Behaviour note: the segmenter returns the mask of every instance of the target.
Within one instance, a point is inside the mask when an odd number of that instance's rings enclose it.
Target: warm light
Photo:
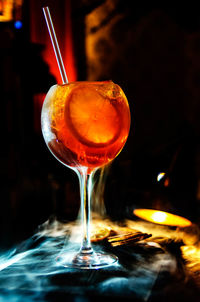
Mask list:
[[[167,216],[167,214],[165,212],[157,211],[156,212],[152,214],[152,217],[153,221],[160,223],[164,222],[166,220]]]
[[[183,217],[172,214],[167,212],[154,210],[148,209],[136,209],[135,211],[134,209],[134,214],[140,218],[154,223],[161,224],[165,225],[172,226],[186,227],[191,225],[192,223],[187,219]]]
[[[9,22],[13,20],[15,16],[15,19],[16,17],[18,21],[19,20],[21,19],[21,9],[23,2],[23,0],[0,0],[0,22]]]
[[[0,22],[7,22],[12,20],[13,18],[13,7],[14,5],[13,0],[6,0],[8,1],[3,2],[5,1],[0,1],[0,13],[1,11],[0,18]]]
[[[166,175],[164,174],[166,173],[162,172],[158,174],[157,176],[157,180],[158,182]]]

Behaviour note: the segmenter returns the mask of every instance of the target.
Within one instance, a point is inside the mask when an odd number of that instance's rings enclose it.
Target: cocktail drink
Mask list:
[[[60,263],[65,266],[86,269],[101,268],[112,264],[117,261],[117,257],[113,255],[94,251],[91,245],[90,236],[90,204],[92,184],[92,176],[95,170],[107,164],[117,156],[123,147],[127,139],[130,126],[130,114],[128,102],[125,95],[120,87],[111,81],[97,82],[74,82],[68,83],[68,81],[56,36],[49,8],[44,6],[43,10],[49,32],[61,75],[63,84],[51,86],[43,104],[41,119],[42,130],[45,141],[52,154],[64,165],[74,170],[78,176],[80,185],[82,228],[82,241],[80,249],[78,252],[65,253],[59,257]]]
[[[82,244],[79,252],[75,255],[65,255],[64,260],[64,265],[82,268],[97,268],[112,264],[117,258],[113,255],[103,254],[94,252],[91,246],[90,239],[90,208],[91,186],[91,180],[93,172],[98,168],[107,164],[117,156],[123,147],[127,139],[130,126],[130,112],[128,102],[124,93],[120,87],[111,81],[97,82],[88,82],[72,82],[68,84],[58,85],[52,86],[46,96],[43,106],[41,119],[43,136],[48,147],[54,156],[62,163],[76,172],[79,178],[80,183],[83,235]]]
[[[63,164],[73,168],[79,169],[86,168],[88,173],[99,167],[104,165],[113,160],[120,151],[125,143],[128,135],[130,124],[130,116],[128,103],[125,95],[120,87],[111,81],[105,82],[74,82],[64,85],[55,85],[49,91],[43,106],[42,117],[42,127],[45,140],[50,150]]]

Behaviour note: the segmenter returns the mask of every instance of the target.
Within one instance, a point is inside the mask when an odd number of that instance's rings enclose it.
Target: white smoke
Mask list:
[[[76,223],[62,224],[55,219],[47,222],[40,226],[38,232],[31,238],[27,240],[20,245],[11,250],[0,254],[0,302],[37,301],[44,302],[47,296],[53,293],[63,293],[73,295],[94,295],[120,297],[121,296],[129,298],[134,297],[138,298],[142,301],[147,301],[151,294],[152,289],[157,279],[158,273],[167,271],[172,274],[176,272],[176,260],[168,253],[163,251],[160,245],[154,242],[142,242],[132,248],[122,248],[111,250],[119,256],[119,263],[106,269],[87,271],[84,270],[80,271],[62,266],[57,260],[62,253],[69,253],[79,248],[80,240],[80,225]],[[113,222],[106,221],[111,227]],[[101,243],[98,248],[103,249]]]

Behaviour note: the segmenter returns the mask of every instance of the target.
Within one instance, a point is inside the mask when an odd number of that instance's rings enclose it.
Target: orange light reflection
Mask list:
[[[153,210],[149,209],[135,209],[133,213],[138,217],[145,220],[158,224],[166,225],[170,226],[174,226],[185,227],[190,226],[192,223],[187,219],[183,217],[166,212],[162,211]]]

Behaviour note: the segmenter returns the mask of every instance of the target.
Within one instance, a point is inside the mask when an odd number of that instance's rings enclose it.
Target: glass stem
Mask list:
[[[85,255],[88,254],[92,254],[93,250],[91,246],[90,235],[90,217],[91,211],[90,204],[91,200],[92,180],[92,173],[88,174],[87,168],[83,169],[79,172],[80,193],[81,197],[81,212],[82,234],[82,245],[80,251],[80,253]]]

